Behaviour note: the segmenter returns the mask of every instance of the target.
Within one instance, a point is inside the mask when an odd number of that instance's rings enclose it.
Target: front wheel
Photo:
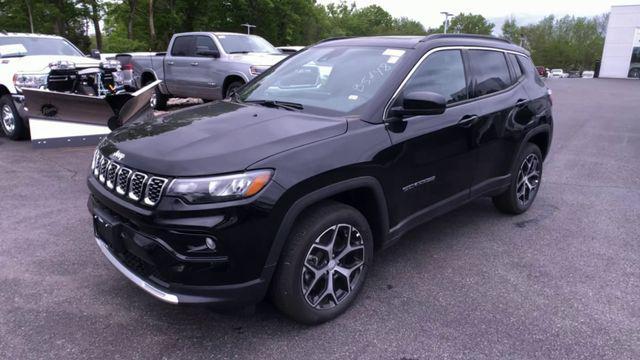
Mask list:
[[[162,93],[158,86],[156,86],[155,90],[154,88],[154,93],[151,97],[149,103],[150,107],[155,110],[166,110],[167,108],[168,96]]]
[[[538,146],[532,143],[528,143],[520,153],[516,160],[511,174],[517,174],[512,177],[510,186],[505,192],[493,198],[494,205],[502,212],[513,214],[520,214],[526,211],[532,204],[538,192],[541,183],[542,175],[542,157],[541,152]]]
[[[27,138],[27,128],[17,110],[10,95],[7,94],[0,97],[0,125],[7,137],[13,140],[19,140]]]
[[[242,86],[244,85],[244,83],[240,81],[234,81],[227,86],[224,96],[224,98],[226,98],[230,96],[235,92]]]
[[[640,79],[640,68],[633,68],[629,71],[628,76],[630,78],[636,78]]]
[[[334,202],[325,202],[305,211],[297,221],[290,235],[279,264],[271,291],[272,300],[278,309],[297,321],[308,324],[318,324],[332,319],[340,315],[353,303],[362,287],[373,258],[373,240],[370,228],[364,216],[351,206]]]

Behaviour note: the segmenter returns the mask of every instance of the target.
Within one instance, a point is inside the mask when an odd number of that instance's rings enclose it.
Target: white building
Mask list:
[[[633,77],[640,78],[640,5],[627,5],[625,6],[612,6],[608,24],[600,71],[600,77],[622,78]]]

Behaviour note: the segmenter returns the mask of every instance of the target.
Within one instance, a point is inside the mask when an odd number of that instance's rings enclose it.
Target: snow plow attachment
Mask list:
[[[32,146],[38,148],[95,145],[111,131],[121,126],[139,115],[146,110],[150,109],[149,105],[151,98],[155,93],[155,87],[162,81],[158,80],[132,93],[122,93],[104,96],[91,96],[37,89],[22,88],[25,99],[25,109],[28,115]]]

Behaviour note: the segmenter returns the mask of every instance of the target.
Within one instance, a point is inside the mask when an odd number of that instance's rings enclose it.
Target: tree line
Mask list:
[[[177,32],[210,30],[240,32],[247,31],[240,25],[247,23],[257,26],[251,32],[262,36],[275,45],[307,45],[329,37],[379,35],[422,35],[444,32],[444,24],[435,28],[425,28],[420,22],[404,17],[395,18],[380,6],[372,5],[360,8],[344,1],[322,5],[313,0],[0,0],[0,30],[54,34],[64,36],[85,52],[94,47],[106,53],[133,51],[164,51],[173,33]],[[593,64],[601,55],[608,16],[589,17],[571,17],[557,18],[549,16],[534,24],[519,26],[513,18],[507,19],[502,28],[502,36],[529,49],[536,64],[552,67],[577,68],[593,68]],[[496,26],[481,15],[461,13],[450,19],[448,31],[458,33],[491,34]]]

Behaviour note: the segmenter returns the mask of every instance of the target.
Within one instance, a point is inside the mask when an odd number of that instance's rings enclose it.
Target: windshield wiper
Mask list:
[[[249,51],[231,51],[233,52],[229,52],[229,54],[246,54],[251,52]]]
[[[298,103],[282,101],[274,100],[250,100],[243,102],[249,103],[253,103],[264,106],[269,107],[282,108],[288,110],[300,110],[305,109],[303,105]]]

